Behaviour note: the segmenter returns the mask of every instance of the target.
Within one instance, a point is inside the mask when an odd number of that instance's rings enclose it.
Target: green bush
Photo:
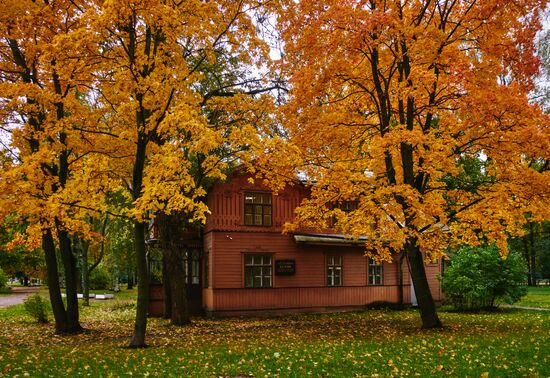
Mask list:
[[[450,265],[446,270],[442,278],[441,286],[447,300],[456,310],[475,310],[494,307],[500,303],[506,303],[511,304],[517,301],[528,292],[524,283],[526,278],[527,270],[523,257],[515,252],[510,252],[506,259],[502,259],[496,246],[485,246],[483,247],[464,247],[460,249],[451,258]]]
[[[28,297],[24,302],[25,309],[37,322],[42,323],[48,323],[48,314],[51,308],[48,301],[44,299],[38,294],[34,294]]]
[[[111,276],[105,268],[99,266],[93,270],[90,275],[89,281],[89,285],[90,289],[99,290],[103,290],[110,289],[112,285],[112,281]]]
[[[7,276],[1,268],[0,269],[0,289],[8,287],[7,286],[8,278]]]

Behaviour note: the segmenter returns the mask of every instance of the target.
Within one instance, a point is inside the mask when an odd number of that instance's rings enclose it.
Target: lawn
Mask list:
[[[520,302],[515,303],[514,305],[531,307],[550,308],[550,286],[538,286],[536,287],[528,287],[528,292],[527,296],[523,298]]]
[[[508,309],[496,313],[464,314],[445,312],[440,314],[447,327],[443,330],[423,331],[419,329],[419,317],[415,311],[372,311],[332,314],[306,314],[272,318],[196,319],[191,326],[177,328],[160,319],[151,319],[149,323],[148,349],[134,350],[125,348],[133,327],[134,303],[124,292],[121,299],[103,302],[93,302],[91,307],[82,309],[82,323],[89,331],[79,335],[61,337],[53,335],[51,325],[37,325],[24,313],[20,305],[0,310],[0,376],[55,376],[66,375],[113,376],[130,375],[214,377],[223,376],[325,376],[451,376],[472,377],[521,376],[550,377],[550,313]]]

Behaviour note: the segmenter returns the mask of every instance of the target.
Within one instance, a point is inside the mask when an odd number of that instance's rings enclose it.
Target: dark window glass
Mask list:
[[[271,255],[262,254],[257,255],[248,254],[244,256],[244,261],[245,287],[252,288],[272,287],[272,259]]]
[[[266,193],[246,192],[244,195],[245,203],[244,208],[245,220],[244,218],[245,225],[260,226],[272,226],[272,197],[270,193]]]
[[[327,286],[342,286],[342,256],[338,255],[327,255]]]
[[[371,285],[383,285],[383,264],[379,263],[372,259],[369,259],[368,266],[368,284]]]

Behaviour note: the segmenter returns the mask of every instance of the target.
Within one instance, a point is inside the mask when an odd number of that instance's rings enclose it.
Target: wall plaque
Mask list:
[[[289,276],[294,275],[296,271],[296,267],[295,260],[276,260],[275,263],[275,274],[279,276]]]

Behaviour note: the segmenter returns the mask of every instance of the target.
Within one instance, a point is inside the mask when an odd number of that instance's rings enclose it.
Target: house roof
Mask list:
[[[322,245],[354,246],[361,245],[365,243],[367,239],[366,237],[360,237],[357,239],[352,239],[341,234],[330,234],[308,233],[297,233],[293,235],[295,241],[299,244]]]

